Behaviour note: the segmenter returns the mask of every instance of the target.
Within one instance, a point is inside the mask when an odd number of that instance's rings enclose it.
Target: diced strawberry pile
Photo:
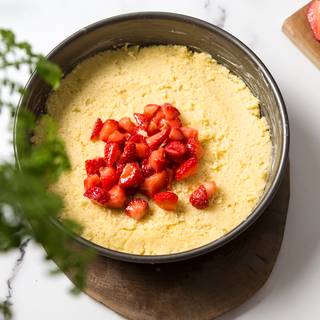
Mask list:
[[[205,153],[198,139],[198,130],[188,127],[184,127],[181,121],[179,110],[169,103],[162,105],[151,104],[144,106],[144,113],[134,113],[134,122],[128,116],[117,121],[110,118],[104,122],[99,118],[95,122],[91,137],[92,141],[105,141],[104,156],[85,161],[87,176],[84,182],[85,191],[84,195],[96,204],[110,208],[124,208],[127,215],[137,220],[141,219],[147,214],[149,206],[146,200],[134,197],[136,193],[141,193],[152,199],[160,207],[165,210],[175,211],[178,201],[178,197],[174,192],[170,191],[173,181],[180,181],[197,174],[199,162]],[[189,202],[199,210],[209,206],[209,199],[213,197],[216,191],[216,186],[214,182],[206,182],[191,194]]]

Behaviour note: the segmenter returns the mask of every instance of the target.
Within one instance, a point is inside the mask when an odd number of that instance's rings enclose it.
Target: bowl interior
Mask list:
[[[269,177],[264,194],[256,208],[244,222],[225,236],[205,246],[185,253],[163,256],[153,256],[150,261],[157,262],[175,260],[186,259],[188,255],[195,256],[218,247],[230,240],[253,222],[262,212],[270,201],[276,190],[283,175],[287,154],[287,139],[288,133],[286,113],[280,93],[271,76],[257,57],[245,46],[232,36],[218,28],[196,19],[179,15],[163,13],[141,13],[116,17],[99,22],[81,30],[57,46],[49,55],[50,59],[60,65],[65,74],[71,70],[84,59],[100,51],[129,44],[144,46],[154,44],[173,44],[186,45],[194,50],[207,52],[238,76],[243,79],[256,97],[260,100],[261,112],[266,118],[270,128],[273,149],[272,164]],[[22,100],[21,105],[26,107],[37,115],[44,113],[46,101],[50,90],[39,77],[34,76],[28,84],[29,95]],[[118,258],[124,260],[133,255],[119,253]],[[101,248],[102,254],[108,255],[108,250]],[[140,260],[139,255],[132,260]],[[15,154],[19,159],[19,151]]]

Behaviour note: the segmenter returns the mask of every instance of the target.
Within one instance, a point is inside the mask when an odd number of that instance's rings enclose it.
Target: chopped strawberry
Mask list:
[[[138,157],[141,158],[147,158],[150,154],[150,150],[147,144],[143,142],[141,143],[136,143],[136,152]]]
[[[192,157],[193,158],[190,158],[181,164],[178,168],[175,175],[175,179],[179,181],[187,178],[195,174],[196,174],[198,167],[198,161],[196,158]]]
[[[156,193],[160,191],[166,187],[168,183],[168,174],[165,169],[162,171],[154,174],[146,178],[144,182],[141,187],[141,190],[150,197],[151,197]]]
[[[208,195],[206,190],[204,186],[202,185],[201,185],[192,193],[189,199],[190,203],[195,207],[199,209],[203,209],[208,207],[209,203]]]
[[[108,139],[108,142],[112,142],[120,144],[125,141],[125,134],[120,132],[121,131],[116,130],[112,133],[111,133]]]
[[[168,121],[169,126],[172,128],[178,128],[182,127],[182,123],[179,117],[176,118],[172,120]]]
[[[217,191],[217,186],[215,182],[214,181],[211,181],[203,183],[204,188],[205,188],[209,199],[210,199],[214,196]]]
[[[89,175],[84,181],[84,186],[85,190],[87,190],[91,188],[92,187],[101,185],[100,184],[100,179],[99,175],[95,174],[91,175]]]
[[[88,160],[85,161],[85,165],[86,171],[88,175],[99,174],[99,170],[100,168],[105,166],[106,164],[104,159],[100,157],[94,159]]]
[[[168,121],[164,118],[160,120],[158,125],[160,128],[160,130],[164,128],[167,128],[169,126]]]
[[[133,218],[137,220],[141,220],[148,212],[149,206],[147,201],[139,198],[133,198],[128,204],[125,209],[125,212],[128,216]]]
[[[84,196],[88,198],[93,202],[99,205],[100,205],[104,206],[109,200],[109,196],[106,192],[106,191],[101,188],[97,186],[94,186],[85,191]]]
[[[166,119],[169,121],[174,119],[177,118],[180,114],[179,110],[171,105],[172,104],[166,103],[162,106],[162,110],[164,114]]]
[[[131,133],[135,130],[136,126],[131,120],[129,117],[126,117],[122,118],[119,122],[119,127],[128,132]]]
[[[176,210],[177,205],[178,201],[178,197],[175,193],[168,191],[164,191],[166,192],[161,192],[154,195],[153,198],[153,199],[157,205],[161,208],[165,210],[172,211]]]
[[[131,134],[135,135],[136,134],[143,137],[144,138],[148,137],[147,127],[146,129],[145,129],[141,127],[136,127],[133,133]]]
[[[160,106],[156,104],[149,104],[144,107],[144,115],[149,119],[151,119],[158,110],[159,110]]]
[[[185,137],[181,130],[178,128],[172,128],[169,135],[169,139],[171,140],[175,140],[180,141],[185,139]]]
[[[170,132],[170,128],[166,128],[155,134],[147,138],[146,141],[151,150],[155,150],[156,149],[168,138]]]
[[[188,127],[181,127],[180,129],[183,133],[186,138],[192,138],[190,137],[197,138],[198,136],[198,131],[195,129]]]
[[[108,192],[109,199],[105,204],[106,206],[110,208],[122,208],[124,205],[126,200],[126,196],[125,191],[118,185],[114,185]]]
[[[148,117],[146,115],[138,113],[134,113],[134,117],[136,122],[138,126],[144,130],[147,130],[148,129],[149,121]]]
[[[133,162],[135,161],[137,156],[136,151],[136,147],[135,143],[130,141],[131,142],[127,142],[124,148],[122,155],[120,156],[119,163],[124,164],[128,163]]]
[[[118,129],[118,122],[112,119],[109,119],[105,121],[102,128],[101,127],[100,135],[99,133],[100,140],[107,142],[109,137],[114,131]]]
[[[113,166],[120,156],[121,152],[118,144],[113,142],[110,142],[106,144],[104,150],[104,158],[107,166]]]
[[[114,185],[117,183],[118,179],[116,171],[116,169],[112,167],[102,167],[104,168],[100,168],[100,176],[101,184],[102,188],[106,190],[107,191]]]
[[[166,165],[165,150],[164,148],[160,148],[151,152],[149,159],[149,165],[157,172],[162,171]]]
[[[182,158],[185,154],[187,150],[186,146],[182,143],[179,141],[173,141],[171,142],[165,146],[165,152],[168,157],[173,160],[178,160]]]
[[[314,35],[317,40],[320,41],[320,2],[319,0],[316,0],[312,1],[308,9],[307,16],[308,20]]]
[[[119,163],[119,161],[116,165],[116,173],[117,179],[119,179],[122,172],[126,164],[127,163]]]
[[[92,132],[90,139],[93,141],[96,141],[99,137],[100,132],[103,126],[103,123],[101,119],[99,118],[98,118],[95,123]]]
[[[152,120],[158,125],[161,119],[163,119],[165,116],[162,110],[163,109],[159,109],[156,113]]]
[[[192,137],[188,139],[186,145],[188,152],[192,157],[197,157],[195,158],[200,159],[202,158],[204,154],[204,150],[201,144],[197,138]]]
[[[167,168],[166,170],[168,174],[168,181],[167,190],[171,190],[172,188],[172,184],[174,177],[174,171],[173,169]]]
[[[144,140],[146,140],[144,136],[136,133],[132,134],[130,138],[127,140],[129,141],[137,143],[141,143],[146,141]]]
[[[150,165],[148,162],[148,159],[144,159],[141,164],[141,171],[144,178],[145,176],[145,178],[150,176],[154,174],[155,172],[155,171]]]
[[[158,124],[153,120],[151,120],[148,127],[148,135],[152,135],[158,132],[159,130]]]
[[[141,182],[143,177],[142,176],[138,163],[134,162],[136,163],[127,163],[122,172],[120,176],[119,183],[120,186],[124,188],[129,188],[138,186]]]

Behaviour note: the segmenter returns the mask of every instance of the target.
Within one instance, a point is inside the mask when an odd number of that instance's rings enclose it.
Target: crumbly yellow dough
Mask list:
[[[74,218],[84,226],[83,237],[102,246],[119,251],[143,255],[155,255],[181,252],[204,245],[222,236],[237,226],[249,215],[261,196],[265,187],[271,160],[271,146],[270,136],[265,118],[261,118],[258,101],[246,86],[244,82],[205,53],[193,53],[184,46],[169,46],[134,47],[104,52],[86,60],[75,68],[62,82],[60,88],[49,97],[48,104],[48,112],[58,122],[58,133],[64,139],[73,169],[62,176],[58,183],[51,188],[64,196],[65,208],[62,217]],[[174,183],[174,191],[179,195],[179,204],[176,212],[166,212],[150,201],[150,212],[146,218],[137,222],[120,211],[99,207],[83,197],[83,180],[85,176],[84,160],[103,155],[104,142],[93,143],[89,139],[92,127],[97,117],[104,119],[113,118],[117,120],[125,116],[132,116],[133,112],[142,112],[145,105],[151,103],[161,104],[169,102],[178,107],[184,124],[199,129],[199,136],[205,150],[198,174],[182,182]],[[220,189],[214,202],[205,210],[197,210],[189,204],[189,195],[201,182],[214,179]]]

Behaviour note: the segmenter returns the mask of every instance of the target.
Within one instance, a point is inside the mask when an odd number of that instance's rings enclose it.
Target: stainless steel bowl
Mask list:
[[[194,50],[208,52],[220,63],[224,65],[243,80],[260,101],[261,111],[266,118],[270,127],[273,149],[271,172],[264,193],[256,207],[244,221],[234,229],[222,237],[206,245],[185,252],[172,254],[152,256],[145,256],[123,253],[108,249],[95,244],[77,235],[72,235],[73,240],[79,245],[93,249],[100,255],[124,261],[139,263],[166,263],[193,258],[214,250],[220,247],[236,237],[246,229],[262,214],[273,198],[283,178],[288,158],[289,138],[288,118],[284,102],[278,87],[268,70],[256,55],[247,47],[232,35],[213,25],[192,17],[170,13],[154,12],[145,12],[122,15],[100,21],[80,30],[65,40],[50,52],[48,58],[60,65],[66,75],[73,68],[81,61],[101,51],[129,44],[145,46],[153,44],[175,44],[184,45]],[[43,113],[50,90],[37,75],[33,75],[27,85],[28,95],[23,98],[17,110],[14,131],[16,133],[20,113],[22,109],[26,107],[38,116]],[[18,163],[21,156],[19,152],[19,146],[15,144],[15,155]],[[59,221],[53,221],[54,225],[65,232]]]

